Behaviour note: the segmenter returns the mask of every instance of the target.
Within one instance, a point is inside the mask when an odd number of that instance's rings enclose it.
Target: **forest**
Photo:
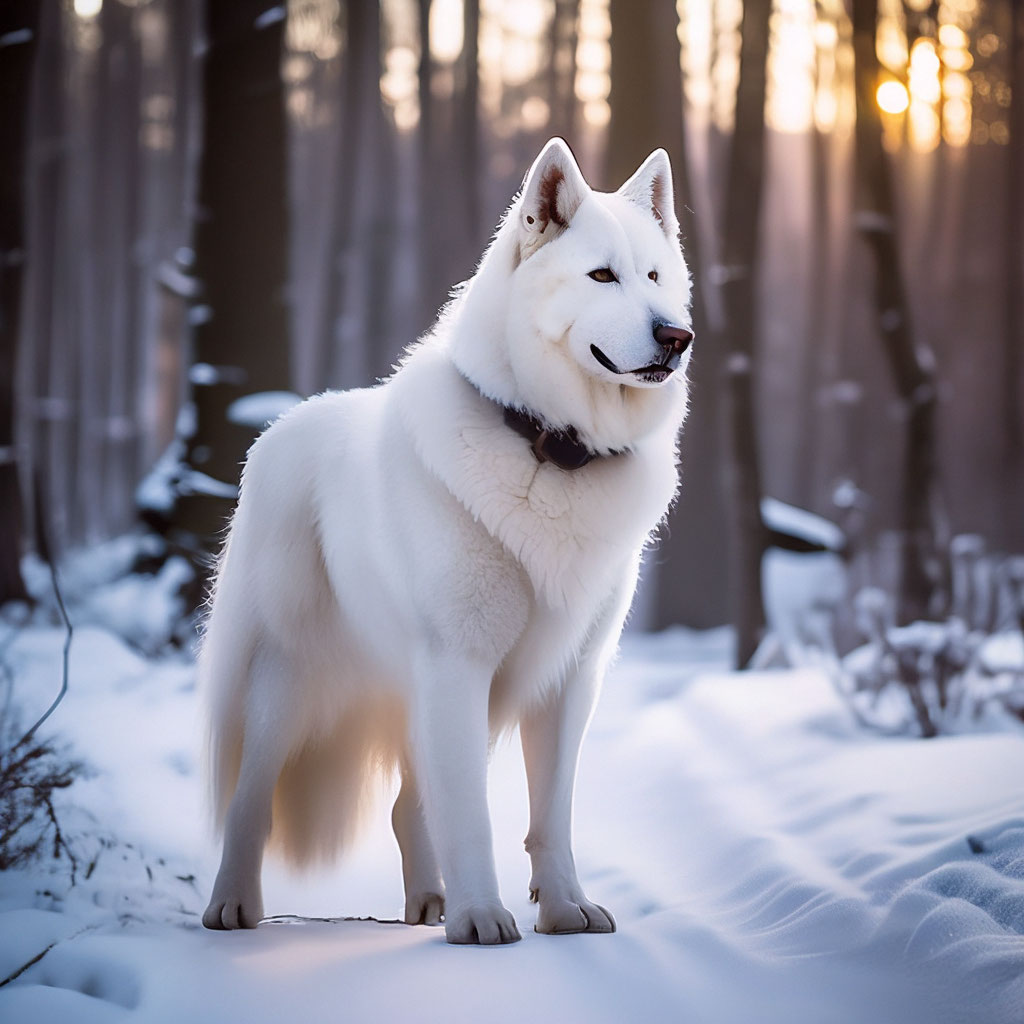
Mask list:
[[[8,0],[0,4],[0,1018],[11,1021],[352,1020],[673,1020],[933,1024],[1018,1024],[1024,999],[1024,97],[1024,3],[1003,0]],[[680,493],[645,554],[638,593],[579,758],[575,804],[568,802],[580,879],[618,935],[537,935],[537,890],[523,870],[529,784],[511,743],[493,741],[488,780],[495,872],[523,939],[492,958],[446,948],[443,928],[401,927],[403,866],[387,812],[371,820],[343,863],[296,878],[267,860],[259,927],[229,935],[200,928],[219,859],[204,798],[197,664],[213,572],[237,499],[245,454],[271,422],[309,396],[383,382],[475,268],[542,146],[562,137],[592,188],[613,192],[659,147],[671,160],[676,216],[693,287],[689,410],[679,442]],[[398,780],[388,776],[363,795],[398,802]]]
[[[3,599],[23,593],[17,563],[44,525],[55,553],[95,543],[145,523],[201,567],[232,505],[241,457],[265,418],[228,414],[240,396],[368,385],[388,372],[404,348],[429,327],[453,284],[467,277],[540,144],[552,134],[569,139],[594,187],[614,189],[656,145],[667,148],[674,165],[684,248],[697,286],[692,410],[683,439],[684,489],[648,568],[641,620],[649,627],[740,622],[748,655],[764,623],[757,573],[772,534],[758,515],[762,496],[810,510],[853,530],[852,578],[892,593],[904,621],[950,607],[949,543],[959,534],[979,535],[992,553],[1024,549],[1022,302],[1021,12],[1009,0],[693,3],[294,0],[288,4],[78,0],[4,5],[4,218]]]

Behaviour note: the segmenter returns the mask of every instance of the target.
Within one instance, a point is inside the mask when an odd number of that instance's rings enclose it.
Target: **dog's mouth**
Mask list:
[[[662,361],[634,369],[620,369],[598,346],[591,344],[590,348],[593,356],[599,363],[615,375],[632,376],[645,383],[658,384],[663,383],[679,366],[681,359],[682,353],[677,351],[669,350]]]

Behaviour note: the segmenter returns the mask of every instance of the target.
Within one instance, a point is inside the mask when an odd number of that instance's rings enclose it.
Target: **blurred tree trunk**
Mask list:
[[[61,298],[66,298],[66,274],[61,272],[66,202],[65,170],[68,160],[67,118],[65,111],[65,78],[68,69],[64,45],[61,7],[40,4],[35,65],[33,75],[28,133],[30,172],[24,180],[27,191],[27,224],[28,248],[32,255],[25,268],[26,288],[23,297],[20,355],[18,368],[19,410],[25,436],[25,452],[33,478],[37,477],[49,500],[48,514],[54,514],[55,480],[63,478],[65,467],[60,463],[59,435],[64,404],[54,397],[51,382],[52,365],[73,362],[73,351],[55,357],[62,320]]]
[[[902,250],[907,256],[907,266],[915,268],[923,280],[943,279],[951,272],[948,264],[959,247],[960,241],[957,235],[962,205],[966,151],[948,148],[942,136],[943,103],[938,105],[939,129],[937,158],[919,164],[914,190],[905,197],[908,214],[904,216],[905,229],[900,240]],[[905,21],[909,55],[919,39],[935,39],[939,23],[939,4],[936,0],[924,5],[903,0],[902,11]],[[929,214],[937,209],[944,211],[940,218]],[[912,290],[914,285],[912,276],[908,273],[907,282]],[[907,130],[909,120],[904,122],[904,140]],[[915,233],[910,229],[916,224],[920,225]]]
[[[238,482],[241,465],[254,436],[253,428],[230,422],[226,413],[231,402],[245,394],[285,388],[289,385],[289,338],[285,288],[287,243],[285,106],[280,69],[284,30],[284,9],[269,0],[240,0],[206,5],[206,49],[202,79],[203,125],[195,231],[195,271],[200,282],[200,305],[193,310],[194,354],[189,386],[195,410],[195,429],[186,439],[187,472],[176,496],[173,524],[205,547],[212,546],[234,504],[230,492]]]
[[[20,567],[23,506],[14,433],[15,360],[22,320],[21,315],[26,250],[25,227],[28,112],[31,80],[39,26],[39,5],[33,0],[14,0],[0,9],[0,136],[0,226],[0,603],[28,598]]]
[[[551,134],[571,139],[575,136],[576,122],[575,116],[576,108],[575,89],[577,34],[577,22],[579,10],[579,0],[555,0],[551,23],[550,46],[550,57],[548,71],[548,98],[550,114],[549,122]]]
[[[335,296],[334,369],[330,379],[344,387],[365,386],[388,373],[397,353],[390,342],[393,265],[399,219],[397,154],[393,129],[382,103],[379,86],[384,67],[380,5],[349,2],[345,106],[347,130],[339,138],[345,185],[339,196],[338,233],[340,279]]]
[[[175,183],[175,194],[164,201],[169,203],[169,211],[177,215],[171,219],[183,244],[189,237],[189,226],[180,213],[191,210],[196,200],[197,182],[193,171],[200,148],[201,125],[195,114],[201,99],[201,66],[197,57],[195,41],[203,17],[202,0],[167,0],[167,29],[171,54],[169,60],[170,89],[174,98],[171,132],[172,147],[169,156],[171,167],[168,179]]]
[[[935,0],[923,5],[917,0],[913,3],[903,0],[902,5],[902,11],[905,22],[908,50],[912,50],[917,40],[921,38],[935,35],[939,22],[939,1]]]
[[[143,335],[140,296],[142,241],[140,234],[140,191],[144,180],[140,148],[142,97],[142,61],[138,9],[120,4],[105,4],[103,14],[117,19],[116,43],[106,68],[109,91],[119,99],[105,122],[101,143],[107,155],[106,162],[104,208],[108,211],[105,228],[109,257],[104,295],[111,297],[104,325],[110,336],[110,383],[102,430],[105,491],[100,537],[129,528],[134,516],[133,494],[140,469],[139,367],[148,339]]]
[[[1008,233],[1004,394],[1005,444],[1007,452],[1007,481],[1014,481],[1009,510],[1020,509],[1024,498],[1024,413],[1022,409],[1022,390],[1024,386],[1024,249],[1024,110],[1024,4],[1011,0],[1009,14],[1012,21],[1011,61],[1010,68],[1011,94],[1007,213]],[[1010,524],[1011,535],[1017,544],[1024,543],[1020,521]]]
[[[822,131],[815,118],[810,126],[811,170],[810,290],[806,337],[800,354],[798,395],[800,400],[798,438],[802,446],[801,456],[794,465],[796,502],[812,509],[818,497],[815,486],[820,447],[815,422],[818,412],[818,396],[820,381],[821,352],[825,346],[832,276],[831,245],[831,132]],[[823,55],[820,44],[815,46],[815,99],[824,88],[821,74]],[[820,3],[816,5],[817,20],[832,22]]]
[[[459,100],[456,128],[460,143],[461,157],[459,173],[464,183],[464,196],[461,206],[467,242],[486,229],[481,224],[479,193],[481,179],[479,133],[479,47],[480,7],[479,0],[464,0],[463,19],[464,42],[460,58],[458,90]]]
[[[366,356],[364,376],[360,384],[365,385],[376,379],[387,376],[396,360],[399,347],[412,341],[405,323],[395,324],[394,299],[395,265],[400,223],[398,151],[394,128],[384,108],[379,89],[379,82],[386,66],[378,20],[373,46],[373,77],[369,108],[372,143],[367,149],[365,175],[367,190],[371,198],[372,220],[367,226],[367,297],[361,340]]]
[[[100,44],[77,48],[70,53],[69,128],[72,155],[65,187],[69,211],[65,226],[68,233],[57,257],[63,259],[69,282],[69,302],[57,304],[66,319],[55,339],[62,348],[75,355],[65,366],[54,365],[51,375],[51,394],[64,394],[68,399],[69,428],[63,449],[74,469],[65,476],[65,498],[69,521],[57,531],[73,542],[93,543],[100,534],[104,490],[103,423],[110,378],[109,334],[104,323],[109,301],[106,291],[110,256],[106,235],[106,220],[111,212],[104,207],[104,177],[107,166],[105,125],[120,97],[111,93],[105,72],[109,65],[118,18],[111,18],[111,6],[107,3],[90,25]],[[66,259],[69,246],[89,246],[92,256],[79,267]],[[53,497],[60,494],[61,483],[54,480]]]
[[[379,106],[380,51],[379,6],[360,0],[348,0],[343,6],[346,47],[343,55],[341,129],[338,135],[338,169],[331,234],[327,246],[330,267],[329,286],[323,294],[323,363],[317,384],[344,387],[361,386],[367,383],[363,346],[369,342],[356,336],[361,322],[360,310],[351,307],[359,289],[350,287],[354,260],[363,258],[357,243],[360,187],[365,178],[365,164],[376,156],[374,117]]]
[[[721,263],[717,273],[725,322],[720,345],[729,351],[726,368],[730,446],[729,464],[732,544],[731,577],[733,619],[737,632],[737,664],[745,666],[755,651],[763,633],[764,611],[761,584],[761,564],[767,540],[760,512],[762,490],[757,435],[754,385],[757,321],[756,274],[760,237],[760,213],[763,188],[766,78],[771,0],[747,0],[743,6],[739,78],[736,101],[735,125],[728,158]]]
[[[147,470],[173,440],[176,419],[183,400],[184,332],[180,304],[173,301],[174,267],[190,264],[188,212],[194,203],[194,165],[198,150],[197,85],[200,66],[194,51],[200,15],[197,0],[151,2],[137,14],[142,38],[140,172],[136,258],[139,322],[134,391],[134,418],[140,430],[132,481]]]
[[[88,234],[96,250],[82,277],[81,302],[84,309],[80,393],[81,427],[77,439],[79,472],[75,500],[83,520],[84,539],[91,542],[127,528],[131,524],[140,426],[136,412],[136,365],[145,342],[139,335],[138,236],[140,98],[140,48],[135,26],[136,8],[119,3],[105,3],[97,20],[102,40],[95,67],[95,108],[86,140],[92,176],[83,199]]]
[[[425,330],[432,323],[443,293],[443,261],[437,259],[435,250],[438,228],[443,222],[443,212],[438,212],[443,198],[438,194],[435,169],[434,139],[435,115],[433,92],[433,62],[430,43],[430,22],[431,0],[418,0],[418,22],[420,49],[417,77],[418,83],[419,117],[417,136],[417,212],[419,299],[420,311],[416,330]]]
[[[723,566],[727,559],[728,544],[721,472],[719,389],[722,356],[710,337],[706,307],[699,294],[703,280],[697,223],[689,204],[692,200],[684,123],[677,12],[672,4],[635,5],[622,0],[612,0],[610,10],[612,21],[611,50],[612,63],[611,114],[606,175],[607,187],[618,188],[653,149],[662,145],[670,155],[683,246],[694,283],[693,317],[696,340],[690,376],[693,382],[689,415],[682,437],[682,491],[669,528],[656,553],[656,621],[651,624],[659,627],[681,622],[701,628],[719,624],[728,618],[728,596]]]
[[[44,344],[40,345],[40,418],[45,422],[44,493],[57,555],[62,546],[83,542],[86,511],[80,498],[82,476],[96,469],[82,462],[77,445],[85,430],[82,365],[88,357],[88,339],[95,326],[95,291],[90,286],[99,256],[94,251],[90,260],[81,260],[76,254],[93,243],[92,179],[95,169],[94,123],[99,114],[96,99],[95,67],[98,56],[94,47],[80,45],[73,11],[63,5],[45,5],[42,13],[41,48],[48,33],[53,33],[63,72],[52,98],[58,113],[53,123],[55,134],[47,141],[62,150],[54,193],[52,269],[50,278],[40,281],[40,298],[51,328]]]
[[[478,62],[479,0],[467,0],[463,7],[463,50],[453,65],[435,62],[431,53],[430,20],[431,0],[420,0],[418,9],[421,52],[418,71],[418,95],[420,106],[417,182],[417,218],[421,316],[417,327],[421,330],[431,327],[454,282],[470,276],[486,239],[480,226],[479,198],[480,174],[478,108],[479,79]]]
[[[875,294],[879,332],[907,420],[900,502],[902,539],[898,615],[904,622],[926,615],[936,583],[934,521],[936,384],[933,351],[922,343],[915,344],[899,255],[892,183],[882,141],[882,121],[875,97],[880,71],[876,52],[877,0],[853,0],[856,110],[855,226],[872,250],[875,268]]]
[[[720,127],[716,113],[723,106],[722,95],[726,90],[725,76],[717,72],[723,57],[732,58],[732,32],[722,24],[720,0],[709,0],[709,16],[711,28],[709,61],[710,83],[710,108],[711,114],[707,128],[707,172],[713,228],[712,237],[717,239],[718,233],[717,225],[723,220],[724,165],[728,154],[729,134]],[[734,105],[735,95],[730,100]],[[731,0],[724,0],[728,5]]]

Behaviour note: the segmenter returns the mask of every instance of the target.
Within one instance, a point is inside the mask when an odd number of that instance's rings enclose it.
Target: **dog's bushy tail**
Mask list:
[[[298,869],[334,859],[355,837],[382,773],[387,775],[399,759],[404,737],[404,710],[393,699],[363,697],[342,710],[330,696],[342,683],[319,659],[302,656],[302,643],[297,644],[282,663],[272,656],[280,642],[272,639],[259,616],[257,592],[248,574],[248,538],[244,522],[224,550],[199,660],[199,676],[207,711],[207,769],[216,831],[222,832],[230,803],[238,784],[247,719],[254,714],[256,722],[286,738],[291,748],[275,787],[268,849]],[[311,590],[321,585],[326,599],[326,581],[316,582],[323,569],[311,563],[305,577]]]
[[[307,743],[289,760],[281,774],[274,796],[273,821],[268,848],[292,866],[300,869],[332,861],[352,843],[380,791],[380,779],[389,775],[396,763],[396,711],[382,704],[357,704],[341,718],[329,734]]]

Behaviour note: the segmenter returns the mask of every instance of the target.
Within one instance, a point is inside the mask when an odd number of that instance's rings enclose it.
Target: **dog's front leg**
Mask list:
[[[528,780],[530,804],[530,828],[525,844],[532,861],[531,898],[540,905],[535,931],[549,934],[606,933],[615,931],[615,922],[609,911],[587,899],[578,879],[571,844],[573,794],[580,747],[595,701],[604,659],[585,658],[557,695],[522,719],[520,729]]]
[[[495,867],[486,791],[489,740],[488,703],[492,670],[475,659],[447,653],[425,658],[417,670],[416,693],[411,711],[411,744],[427,822],[445,881],[445,934],[449,943],[502,944],[521,939],[514,918],[500,901]]]

